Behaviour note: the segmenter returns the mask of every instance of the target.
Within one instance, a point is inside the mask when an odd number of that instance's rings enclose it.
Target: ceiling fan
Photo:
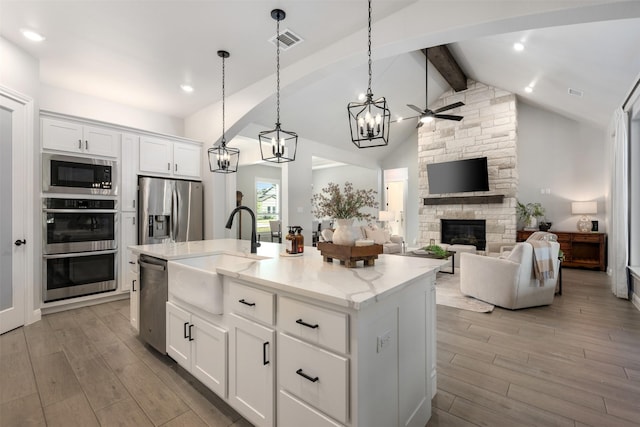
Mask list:
[[[458,121],[463,120],[462,116],[446,114],[439,114],[441,113],[465,105],[463,102],[456,102],[439,108],[435,110],[431,110],[426,107],[423,109],[411,104],[407,104],[408,107],[419,113],[419,115],[408,118],[409,119],[418,117],[419,119],[418,123],[416,127],[419,128],[425,123],[427,123],[435,119],[442,119]],[[428,103],[428,59],[425,51],[425,102]]]

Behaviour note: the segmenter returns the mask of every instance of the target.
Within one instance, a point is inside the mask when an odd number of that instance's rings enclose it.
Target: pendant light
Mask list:
[[[359,148],[367,148],[388,145],[391,114],[384,96],[373,101],[373,94],[371,89],[372,75],[371,44],[371,0],[368,3],[368,89],[366,95],[366,99],[362,102],[352,102],[348,104],[348,108],[349,122],[352,142]]]
[[[277,114],[275,126],[274,130],[263,131],[259,133],[259,142],[262,160],[277,163],[282,163],[294,161],[296,155],[298,135],[294,132],[286,131],[281,128],[280,117],[280,63],[279,59],[280,55],[280,21],[284,19],[286,15],[284,11],[280,9],[275,9],[271,11],[271,17],[277,21],[277,29],[275,42],[277,47],[276,54],[276,66],[277,88],[276,92],[277,108]]]
[[[225,135],[225,59],[230,57],[229,52],[220,49],[217,53],[222,59],[222,137],[219,145],[213,147],[208,150],[209,166],[211,172],[228,174],[237,172],[240,151],[236,148],[227,147]]]

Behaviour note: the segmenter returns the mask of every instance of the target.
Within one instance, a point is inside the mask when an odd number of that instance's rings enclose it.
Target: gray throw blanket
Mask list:
[[[529,240],[528,242],[533,246],[533,260],[534,274],[537,280],[539,280],[541,286],[544,286],[544,282],[549,279],[554,279],[554,261],[552,255],[551,244],[549,241],[541,240]]]

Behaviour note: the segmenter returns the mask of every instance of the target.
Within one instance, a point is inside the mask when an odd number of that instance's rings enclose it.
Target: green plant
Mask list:
[[[444,250],[441,246],[437,245],[433,244],[435,245],[431,245],[423,247],[422,249],[431,253],[435,255],[435,256],[442,257],[442,258],[447,257],[447,251]]]
[[[355,218],[361,220],[371,220],[375,219],[374,215],[362,212],[359,210],[366,207],[371,208],[378,208],[378,204],[375,197],[377,192],[371,189],[367,190],[360,189],[354,190],[353,184],[349,182],[345,182],[343,191],[341,191],[339,185],[334,183],[330,183],[318,193],[313,195],[311,201],[313,207],[311,213],[317,218],[323,218],[327,217],[337,219],[344,219]]]
[[[516,211],[519,219],[523,221],[528,224],[530,222],[530,218],[534,217],[536,218],[543,217],[545,213],[545,209],[542,207],[541,203],[530,203],[524,204],[517,200]]]

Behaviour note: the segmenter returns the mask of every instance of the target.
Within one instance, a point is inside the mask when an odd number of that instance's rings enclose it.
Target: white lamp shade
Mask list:
[[[590,202],[571,202],[571,211],[573,215],[584,215],[597,214],[597,202],[594,201]]]
[[[379,220],[382,221],[390,221],[395,220],[395,216],[394,212],[388,211],[379,211]]]

